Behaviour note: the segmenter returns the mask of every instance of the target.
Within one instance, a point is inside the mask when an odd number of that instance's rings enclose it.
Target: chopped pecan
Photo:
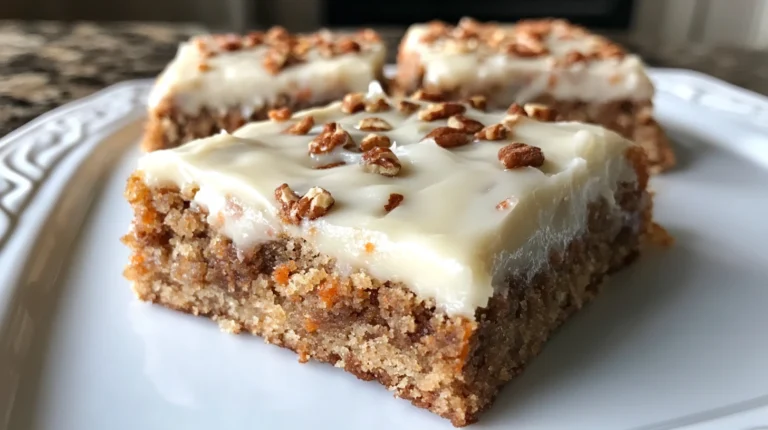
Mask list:
[[[496,209],[500,211],[502,211],[508,209],[513,206],[513,202],[511,198],[508,198],[503,200],[496,205]]]
[[[567,53],[566,54],[561,61],[561,64],[566,67],[581,63],[582,63],[588,60],[588,57],[581,52],[576,50],[572,50]]]
[[[404,195],[397,193],[392,193],[389,195],[388,202],[385,204],[384,208],[387,213],[390,212],[400,205],[404,199]]]
[[[295,205],[291,215],[293,219],[305,219],[314,220],[325,215],[328,212],[335,202],[331,194],[326,190],[320,187],[312,187],[307,192]]]
[[[419,111],[418,116],[420,120],[427,121],[432,121],[440,119],[445,119],[453,115],[464,113],[467,108],[463,105],[458,103],[449,103],[444,103],[431,104],[425,108]]]
[[[392,129],[392,126],[388,122],[383,119],[376,117],[368,117],[360,120],[358,124],[358,129],[364,131],[387,131]]]
[[[512,103],[507,110],[508,115],[509,114],[515,114],[524,116],[528,116],[525,110],[521,105],[517,103]]]
[[[334,148],[354,143],[350,135],[342,128],[335,123],[329,123],[324,126],[323,131],[310,142],[308,146],[309,153],[314,154],[322,154],[331,152]]]
[[[257,46],[262,44],[264,40],[264,33],[256,31],[249,33],[243,37],[243,47],[252,47]]]
[[[547,106],[540,104],[530,103],[524,104],[524,109],[527,115],[528,116],[542,122],[550,122],[556,120],[557,112],[553,109]]]
[[[506,139],[509,133],[509,131],[504,125],[500,124],[493,124],[483,128],[483,129],[474,134],[475,139],[480,140],[496,141]]]
[[[464,115],[459,114],[451,116],[447,122],[448,127],[454,128],[463,132],[472,134],[478,132],[484,127],[482,123],[478,121],[464,116]]]
[[[484,111],[487,107],[487,99],[485,96],[481,95],[476,95],[467,99],[467,103],[475,109],[482,110]]]
[[[281,107],[283,108],[273,109],[269,110],[268,117],[273,121],[280,122],[288,120],[292,117],[292,111],[286,107]]]
[[[372,133],[363,138],[360,144],[360,149],[363,151],[368,151],[375,147],[388,148],[391,146],[391,141],[389,137]]]
[[[363,153],[362,158],[364,169],[369,172],[391,177],[396,176],[400,171],[401,165],[396,155],[389,148],[374,147]]]
[[[341,109],[345,113],[352,114],[361,111],[365,108],[365,97],[363,93],[349,93],[343,97]]]
[[[547,48],[540,42],[533,42],[526,40],[527,41],[516,42],[508,45],[506,50],[508,54],[520,57],[536,57],[548,54]]]
[[[273,26],[267,31],[265,35],[265,39],[270,42],[275,43],[273,42],[284,41],[290,39],[290,34],[284,27],[278,26]]]
[[[341,54],[360,52],[361,48],[360,44],[350,38],[343,38],[336,42],[336,51]]]
[[[428,134],[421,140],[434,139],[436,144],[444,148],[450,148],[464,145],[470,142],[470,136],[467,134],[454,128],[448,127],[437,127]]]
[[[280,204],[282,211],[289,211],[292,205],[299,201],[300,196],[293,191],[288,185],[284,183],[275,189],[275,198]]]
[[[365,107],[366,112],[378,112],[387,111],[391,109],[391,107],[385,99],[381,98],[377,98],[377,99],[366,102]]]
[[[445,99],[444,95],[440,92],[423,89],[419,89],[411,95],[411,99],[423,101],[438,102],[444,101]]]
[[[419,109],[420,105],[419,104],[404,100],[400,100],[398,103],[397,107],[399,111],[406,114],[410,114],[414,112]]]
[[[313,220],[325,215],[334,204],[334,200],[331,194],[325,189],[318,187],[311,187],[304,196],[300,197],[285,183],[275,189],[275,197],[280,205],[281,218],[286,222],[294,224],[299,224],[302,219],[306,219]]]
[[[274,75],[280,72],[287,63],[288,59],[288,52],[281,49],[277,49],[273,48],[268,51],[265,55],[263,62],[263,66],[270,74]]]
[[[225,51],[234,51],[238,50],[242,48],[242,39],[238,35],[232,34],[221,34],[219,35],[214,35],[213,37],[214,41],[218,46],[220,50]]]
[[[299,122],[294,124],[286,129],[283,133],[298,135],[306,135],[311,129],[314,125],[314,118],[310,115],[302,118]]]
[[[543,154],[540,148],[522,143],[516,142],[503,147],[498,151],[498,158],[504,167],[510,169],[525,167],[539,167],[544,163],[545,159]]]

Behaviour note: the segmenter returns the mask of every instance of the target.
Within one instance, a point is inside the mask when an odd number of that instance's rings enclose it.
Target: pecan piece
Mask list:
[[[299,201],[300,197],[285,183],[275,189],[275,198],[280,205],[283,211],[289,211],[292,205]]]
[[[325,215],[335,202],[331,194],[323,188],[317,187],[310,188],[304,196],[300,197],[285,183],[275,189],[275,197],[280,205],[280,212],[282,219],[286,222],[294,224],[299,224],[302,219],[306,219],[313,220]]]
[[[288,53],[281,49],[271,48],[265,55],[263,62],[263,66],[270,74],[275,75],[281,71],[283,67],[287,64],[288,60]]]
[[[363,138],[360,144],[360,149],[365,152],[370,150],[375,147],[388,148],[391,146],[391,141],[389,137],[372,133]]]
[[[404,198],[403,194],[396,193],[392,193],[389,195],[388,202],[384,206],[384,208],[387,213],[390,212],[400,205]]]
[[[539,167],[544,163],[545,158],[540,148],[522,143],[516,142],[503,147],[498,151],[498,159],[506,169],[511,169],[523,167]]]
[[[539,121],[545,122],[549,122],[554,121],[557,115],[556,111],[551,108],[541,104],[527,103],[523,107],[527,115],[528,116]]]
[[[365,105],[365,112],[378,112],[387,111],[391,109],[391,107],[385,99],[381,98],[377,98],[377,99],[369,101]]]
[[[454,128],[463,132],[472,134],[478,132],[484,127],[482,123],[478,121],[464,116],[465,115],[458,114],[450,117],[447,122],[448,127]]]
[[[283,133],[298,135],[306,135],[311,129],[314,125],[314,118],[310,115],[302,118],[299,122],[294,124],[286,129]]]
[[[280,122],[288,120],[292,117],[292,111],[286,107],[281,107],[283,108],[269,110],[268,117],[273,121]]]
[[[349,93],[343,97],[341,109],[345,113],[352,114],[361,111],[365,108],[364,97],[363,93]]]
[[[367,151],[362,154],[363,167],[367,172],[380,174],[381,175],[391,177],[396,176],[400,171],[401,165],[396,155],[389,148],[375,147]]]
[[[401,112],[407,114],[411,114],[417,110],[419,109],[420,105],[409,101],[403,100],[402,100],[398,102],[397,109]]]
[[[487,107],[487,98],[482,95],[476,95],[467,99],[467,102],[472,108],[484,111]]]
[[[440,102],[445,99],[443,94],[435,91],[431,91],[423,89],[419,89],[410,96],[415,100],[435,102]]]
[[[475,139],[480,140],[496,141],[506,139],[509,133],[509,131],[504,125],[500,124],[493,124],[486,127],[474,134]]]
[[[341,54],[352,53],[361,51],[361,47],[359,43],[350,38],[344,38],[339,40],[336,44],[335,48],[337,53]]]
[[[355,144],[354,142],[349,134],[335,123],[329,123],[324,126],[323,131],[310,142],[308,146],[309,153],[314,154],[322,154],[330,152],[336,147]]]
[[[470,136],[467,134],[451,127],[438,127],[433,130],[422,139],[423,140],[432,138],[438,146],[445,148],[451,148],[464,145],[470,142]]]
[[[392,126],[388,122],[383,119],[376,117],[368,117],[360,120],[358,124],[358,129],[362,131],[387,131],[392,129]]]
[[[419,119],[425,121],[432,121],[440,119],[445,119],[453,115],[464,113],[467,109],[464,105],[457,103],[439,103],[435,104],[432,104],[421,110],[418,114]]]
[[[307,192],[297,203],[294,208],[295,215],[292,214],[294,218],[314,220],[325,215],[328,212],[335,202],[331,194],[326,190],[320,187],[312,187]]]
[[[508,115],[509,114],[515,114],[524,116],[528,116],[525,110],[521,105],[517,103],[512,103],[507,110]]]

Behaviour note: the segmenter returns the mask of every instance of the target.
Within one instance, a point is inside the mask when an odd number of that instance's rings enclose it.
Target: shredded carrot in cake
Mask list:
[[[287,285],[292,271],[295,271],[297,267],[295,262],[292,260],[284,264],[279,265],[274,269],[273,274],[273,278],[277,284],[282,285]]]
[[[320,298],[325,305],[326,308],[331,308],[337,299],[339,286],[338,280],[335,279],[335,278],[328,281],[324,281],[320,286],[318,290],[318,294]]]
[[[375,250],[375,245],[372,243],[371,242],[367,242],[365,245],[365,252],[369,254],[373,253]]]
[[[318,325],[315,321],[310,318],[306,318],[304,324],[305,328],[309,333],[313,333],[317,331],[318,327]]]

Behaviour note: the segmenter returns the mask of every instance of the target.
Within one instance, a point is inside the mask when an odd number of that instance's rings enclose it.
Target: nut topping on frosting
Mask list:
[[[271,120],[279,122],[286,121],[292,117],[292,111],[286,107],[281,108],[268,110],[268,116]]]
[[[426,121],[432,121],[441,119],[445,119],[453,115],[464,113],[467,109],[464,105],[457,103],[439,103],[435,104],[432,104],[421,110],[418,114],[419,119]]]
[[[304,117],[297,123],[287,128],[284,132],[288,134],[301,135],[306,135],[311,129],[314,125],[314,118],[310,115]]]
[[[360,150],[364,151],[368,151],[375,147],[388,148],[391,146],[391,142],[390,138],[386,136],[373,133],[370,133],[361,140],[360,146]]]
[[[553,109],[547,106],[539,104],[530,103],[524,105],[524,109],[528,116],[539,121],[546,122],[550,122],[556,120],[557,112]]]
[[[267,49],[262,64],[269,73],[276,74],[288,66],[306,61],[309,51],[314,49],[326,58],[364,51],[372,44],[376,44],[380,42],[377,34],[372,30],[365,30],[357,33],[337,36],[332,33],[325,31],[309,34],[291,34],[284,28],[277,26],[272,28],[265,33],[255,32],[242,36],[231,34],[224,34],[198,37],[192,40],[202,58],[214,56],[220,53],[236,51],[263,46]]]
[[[404,199],[404,195],[397,193],[391,193],[389,196],[388,201],[385,205],[384,208],[387,213],[391,212],[393,210],[401,204]]]
[[[380,175],[392,177],[397,175],[400,171],[401,165],[396,155],[389,148],[375,147],[362,154],[363,167],[367,172],[380,174]]]
[[[498,155],[499,160],[506,169],[511,169],[523,167],[539,167],[544,163],[545,159],[543,154],[540,148],[522,143],[517,142],[503,147],[499,150]]]
[[[484,127],[482,123],[476,120],[468,118],[460,114],[451,116],[448,120],[446,124],[450,127],[466,133],[473,134],[479,131]]]
[[[472,108],[484,111],[487,107],[487,98],[482,95],[476,95],[467,99],[467,102]]]
[[[419,104],[404,100],[400,100],[398,103],[397,108],[400,112],[407,114],[411,114],[417,110],[419,109]]]
[[[377,98],[377,99],[366,102],[365,107],[365,112],[381,112],[390,110],[391,108],[387,101],[382,98]]]
[[[495,141],[502,140],[506,139],[509,133],[508,128],[501,124],[492,124],[475,133],[474,137],[478,140],[482,140]]]
[[[363,93],[349,93],[344,96],[342,101],[341,110],[345,113],[352,114],[361,111],[365,109],[365,97]]]
[[[444,97],[442,93],[437,92],[423,89],[419,89],[411,95],[411,98],[415,100],[435,102],[439,102],[444,101]]]
[[[376,117],[368,117],[360,120],[358,124],[358,129],[364,131],[387,131],[392,129],[392,126],[388,122],[383,119]]]
[[[437,145],[446,148],[452,148],[468,144],[470,141],[470,135],[451,127],[437,127],[428,134],[427,134],[423,140],[433,138]]]
[[[337,147],[354,144],[354,142],[349,134],[335,122],[325,124],[325,125],[321,133],[308,144],[309,153],[314,154],[322,154],[330,152]]]
[[[299,224],[302,219],[314,220],[325,215],[328,212],[335,202],[331,194],[325,189],[318,187],[311,187],[304,196],[300,197],[285,183],[275,189],[275,197],[280,205],[282,219],[286,222],[294,224]]]
[[[525,109],[521,105],[517,103],[512,103],[507,110],[508,115],[509,114],[515,114],[519,115],[526,116],[528,115]]]

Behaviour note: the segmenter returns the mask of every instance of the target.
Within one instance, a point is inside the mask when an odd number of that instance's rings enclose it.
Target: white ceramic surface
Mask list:
[[[121,273],[129,252],[118,242],[132,216],[122,196],[124,182],[135,163],[148,81],[125,82],[41,117],[1,140],[0,152],[0,429],[92,430],[97,429],[449,429],[449,423],[392,396],[378,384],[359,381],[340,370],[316,363],[299,365],[294,354],[265,344],[258,337],[225,335],[211,322],[136,301]],[[737,429],[768,430],[768,100],[702,75],[677,70],[657,70],[652,74],[658,86],[658,115],[674,139],[681,166],[652,182],[657,192],[657,218],[678,239],[675,248],[652,253],[611,279],[608,291],[562,328],[529,369],[505,389],[494,406],[473,429]]]

